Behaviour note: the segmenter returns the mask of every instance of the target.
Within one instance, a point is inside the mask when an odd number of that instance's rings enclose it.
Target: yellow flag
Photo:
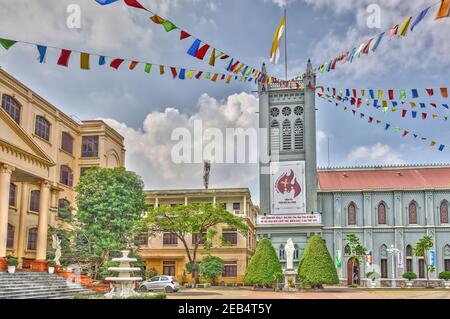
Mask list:
[[[410,23],[412,19],[412,17],[409,17],[400,25],[398,33],[399,36],[406,36],[407,33],[409,28]]]
[[[285,18],[283,17],[274,35],[274,36],[270,53],[270,62],[273,64],[277,64],[280,56],[280,51],[279,49],[280,41],[284,34],[285,30]]]
[[[89,61],[90,59],[90,55],[87,53],[83,53],[85,52],[81,53],[80,54],[80,68],[83,70],[88,70],[90,69],[90,65]]]

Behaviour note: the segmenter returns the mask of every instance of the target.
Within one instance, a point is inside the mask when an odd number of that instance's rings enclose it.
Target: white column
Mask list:
[[[243,212],[244,216],[247,216],[247,201],[246,194],[243,198]]]
[[[14,167],[4,164],[0,164],[0,258],[6,257],[7,235],[8,216],[9,210],[9,195],[11,179],[11,175],[14,170]]]
[[[50,185],[48,181],[44,181],[41,183],[40,194],[39,219],[38,226],[38,235],[37,242],[36,261],[46,261],[47,244],[49,208],[50,189]]]
[[[21,195],[19,215],[18,235],[17,256],[20,262],[24,255],[25,244],[26,232],[26,228],[25,221],[27,214],[28,210],[29,196],[29,191],[28,184],[22,183],[21,191]]]

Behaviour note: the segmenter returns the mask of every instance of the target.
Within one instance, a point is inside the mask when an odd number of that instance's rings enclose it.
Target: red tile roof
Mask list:
[[[417,167],[405,168],[401,167],[385,168],[355,169],[322,170],[318,172],[319,191],[340,191],[375,190],[402,190],[425,189],[450,189],[450,167],[429,167],[421,168]]]

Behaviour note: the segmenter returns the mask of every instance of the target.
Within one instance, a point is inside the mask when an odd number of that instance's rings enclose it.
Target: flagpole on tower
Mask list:
[[[288,9],[284,8],[284,12],[285,26],[285,75],[286,83],[288,80],[288,59],[287,42],[287,10]]]

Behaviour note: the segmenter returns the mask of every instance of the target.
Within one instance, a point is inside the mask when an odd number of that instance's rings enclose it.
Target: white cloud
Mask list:
[[[316,134],[316,140],[317,148],[317,152],[319,152],[321,148],[321,144],[326,140],[328,136],[327,135],[324,131],[318,130]]]
[[[149,114],[144,121],[142,129],[137,130],[129,127],[125,124],[112,119],[104,120],[125,137],[125,144],[127,151],[127,168],[137,173],[143,177],[147,188],[153,189],[168,188],[185,188],[202,187],[202,164],[174,164],[171,158],[172,147],[178,142],[169,140],[175,128],[187,128],[191,133],[194,139],[192,145],[200,143],[207,144],[201,137],[195,137],[193,133],[194,120],[203,120],[203,129],[210,128],[218,128],[223,132],[228,128],[257,128],[258,120],[257,113],[258,101],[256,97],[245,93],[231,95],[225,101],[219,101],[205,94],[199,98],[196,113],[190,116],[173,107],[166,108],[164,112],[154,112]],[[257,188],[258,164],[212,164],[211,187],[250,187]],[[255,144],[249,147],[257,147]]]
[[[392,149],[388,144],[377,143],[373,145],[363,146],[358,147],[351,151],[348,156],[348,160],[354,164],[365,165],[385,165],[404,164],[405,162],[402,158],[402,156],[399,152]]]

